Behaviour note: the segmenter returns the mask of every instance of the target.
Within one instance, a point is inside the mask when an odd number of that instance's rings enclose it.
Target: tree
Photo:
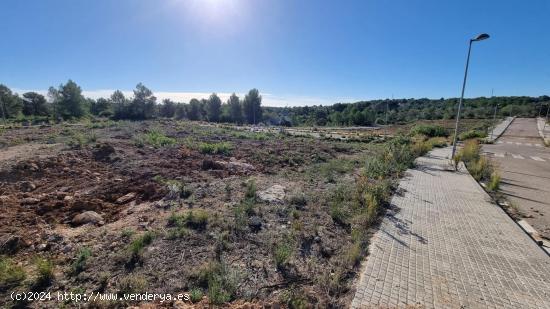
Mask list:
[[[200,120],[201,114],[201,102],[194,98],[190,100],[189,107],[187,114],[188,119],[191,120]]]
[[[116,119],[125,119],[127,114],[128,105],[128,101],[120,90],[116,90],[111,96],[109,100],[111,105],[113,106],[113,117]]]
[[[43,116],[48,115],[47,101],[44,96],[35,92],[28,92],[23,94],[23,111],[22,109],[24,115],[32,115]]]
[[[217,95],[216,93],[213,93],[209,98],[206,104],[207,120],[211,122],[218,122],[220,118],[221,112],[221,100]]]
[[[176,110],[176,104],[172,101],[169,99],[165,99],[162,102],[162,104],[159,108],[159,116],[164,117],[170,118],[174,117]]]
[[[228,100],[227,105],[228,103],[229,109],[230,120],[238,124],[242,123],[243,119],[241,102],[240,101],[238,96],[234,93],[233,93]]]
[[[102,98],[100,98],[95,101],[90,102],[91,104],[90,108],[90,112],[94,115],[107,117],[112,116],[113,113],[111,104],[108,99]]]
[[[256,89],[251,89],[245,97],[243,104],[243,110],[247,123],[251,124],[255,124],[261,121],[262,117],[262,113],[261,104],[262,98],[259,94],[259,91]]]
[[[85,115],[86,113],[84,105],[86,101],[82,95],[82,90],[74,81],[70,80],[64,85],[60,85],[58,93],[59,93],[60,99],[57,104],[58,108],[58,114],[65,119],[75,118],[79,118]]]
[[[15,118],[21,114],[22,107],[22,103],[20,98],[16,95],[12,93],[12,92],[7,86],[0,84],[0,113],[4,119],[7,118]]]
[[[155,117],[155,112],[156,98],[153,94],[151,90],[146,87],[141,83],[138,83],[134,92],[134,97],[130,106],[130,119],[136,119],[141,120],[153,118]]]

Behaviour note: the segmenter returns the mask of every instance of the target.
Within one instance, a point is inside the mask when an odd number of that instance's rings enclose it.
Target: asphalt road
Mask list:
[[[491,158],[501,173],[501,192],[507,196],[509,200],[516,204],[527,222],[537,230],[544,237],[550,240],[550,148],[545,148],[537,130],[536,119],[530,118],[516,118],[500,138],[493,144],[484,145],[483,149]]]

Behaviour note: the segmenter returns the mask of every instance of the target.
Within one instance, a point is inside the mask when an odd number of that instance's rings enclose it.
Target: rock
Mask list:
[[[229,162],[220,161],[216,161],[215,163],[232,172],[251,172],[255,170],[255,168],[253,165],[243,162],[238,161],[234,158],[231,158]]]
[[[136,197],[136,193],[135,192],[131,192],[123,196],[118,198],[116,201],[117,204],[123,204],[128,202],[132,200]]]
[[[35,190],[36,189],[36,185],[33,183],[29,181],[24,181],[20,183],[20,190],[24,192],[31,192]]]
[[[40,244],[36,247],[37,252],[38,251],[45,251],[49,249],[49,245],[45,243],[42,243]]]
[[[208,159],[204,159],[202,162],[201,166],[202,170],[221,170],[225,168],[224,164],[220,163],[222,161],[215,161]]]
[[[248,224],[252,231],[255,232],[261,230],[262,225],[262,221],[260,217],[256,216],[253,216],[249,218],[249,222]]]
[[[277,204],[281,204],[284,203],[285,193],[285,187],[284,187],[280,185],[273,185],[273,186],[263,191],[258,192],[257,195],[259,199],[265,202]]]
[[[115,151],[114,147],[109,144],[105,143],[96,146],[92,152],[93,156],[96,161],[104,161],[109,162],[113,160],[112,156],[115,152]]]
[[[72,221],[71,221],[73,225],[77,226],[90,223],[97,224],[103,221],[103,220],[102,216],[97,213],[93,211],[86,211],[73,217]]]
[[[38,165],[35,163],[30,163],[29,166],[29,170],[34,171],[38,171],[39,169]]]
[[[29,197],[28,198],[24,198],[21,200],[21,204],[24,205],[29,205],[36,204],[41,201],[37,198]]]
[[[11,254],[15,253],[19,249],[22,244],[21,237],[16,235],[4,235],[0,240],[0,254]]]
[[[9,196],[3,195],[1,196],[0,197],[0,204],[6,203],[9,199]]]
[[[49,243],[54,242],[59,242],[63,240],[63,236],[62,236],[58,234],[54,234],[50,235],[47,239],[47,240]]]

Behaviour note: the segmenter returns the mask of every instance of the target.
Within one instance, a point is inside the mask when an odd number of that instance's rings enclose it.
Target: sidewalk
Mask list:
[[[450,147],[434,150],[427,155],[418,159],[416,168],[407,171],[408,175],[400,183],[398,191],[391,200],[392,209],[388,211],[369,245],[369,253],[357,286],[351,308],[393,308],[398,307],[423,308],[550,308],[550,257],[540,248],[497,206],[492,203],[490,198],[466,171],[455,172],[447,171],[450,152]]]
[[[488,135],[487,140],[491,142],[492,141],[494,141],[499,138],[513,121],[516,117],[508,117],[505,119],[497,125],[495,127]]]
[[[546,144],[550,143],[550,125],[546,124],[548,125],[545,126],[546,119],[541,117],[537,118],[537,127],[539,134]]]

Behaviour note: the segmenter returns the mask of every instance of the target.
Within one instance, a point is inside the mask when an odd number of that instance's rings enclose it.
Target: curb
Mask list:
[[[499,124],[499,125],[507,121],[509,121],[508,124],[506,124],[503,130],[497,135],[495,135],[491,138],[487,138],[486,140],[490,142],[493,142],[497,140],[507,129],[516,118],[516,116],[512,116],[514,117],[506,117],[508,118]],[[496,129],[496,126],[495,127]]]
[[[462,171],[462,169],[469,175],[471,180],[476,183],[485,193],[490,198],[494,205],[498,206],[518,227],[534,241],[543,252],[550,256],[550,243],[540,238],[538,231],[531,227],[525,220],[521,220],[517,221],[507,213],[503,207],[507,204],[497,202],[489,192],[486,188],[485,184],[480,182],[476,181],[466,167],[464,162],[462,160],[458,171]]]
[[[545,119],[541,117],[539,117],[535,120],[537,120],[537,129],[540,136],[543,139],[545,146],[550,143],[550,137],[545,137],[543,130],[544,129]],[[542,129],[541,127],[542,125]]]

